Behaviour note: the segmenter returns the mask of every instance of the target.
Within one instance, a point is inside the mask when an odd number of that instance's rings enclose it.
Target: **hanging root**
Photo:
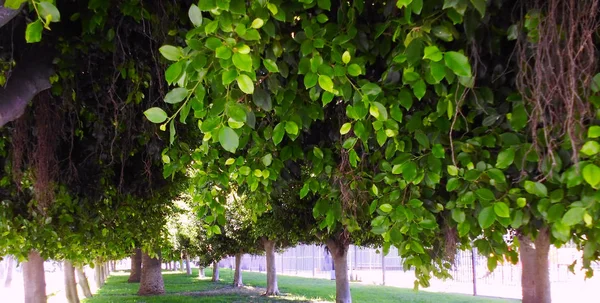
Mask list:
[[[14,128],[12,134],[11,143],[12,163],[11,167],[12,171],[12,177],[16,187],[18,191],[22,190],[21,186],[21,182],[23,174],[23,168],[26,160],[25,155],[27,154],[29,137],[27,118],[27,109],[24,114],[14,122]]]
[[[536,0],[524,2],[528,13],[526,18],[530,24],[528,37],[519,37],[517,44],[517,51],[519,70],[516,84],[525,102],[529,105],[530,113],[529,123],[532,139],[540,156],[547,161],[551,161],[553,167],[557,165],[554,152],[562,143],[570,141],[573,161],[577,163],[578,153],[585,122],[592,118],[594,114],[588,101],[591,80],[597,69],[597,55],[593,39],[594,34],[599,28],[599,0]],[[539,20],[537,27],[533,26]]]
[[[37,206],[40,213],[45,214],[48,208],[52,203],[54,199],[54,186],[53,181],[58,168],[55,151],[57,142],[56,123],[58,119],[51,104],[52,100],[50,93],[46,91],[39,94],[37,100],[34,101],[35,110],[34,114],[36,131],[37,142],[32,159],[35,177],[34,188],[37,201]]]
[[[457,243],[458,239],[457,230],[449,225],[445,225],[443,230],[444,240],[444,254],[443,259],[454,265],[457,248]]]

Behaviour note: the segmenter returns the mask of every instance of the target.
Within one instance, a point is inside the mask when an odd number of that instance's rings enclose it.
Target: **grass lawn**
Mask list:
[[[225,302],[253,302],[257,303],[276,302],[334,302],[335,292],[335,282],[329,280],[282,276],[277,277],[280,289],[284,294],[278,297],[260,297],[266,286],[266,279],[265,274],[250,272],[243,272],[243,280],[247,287],[241,289],[233,289],[230,285],[233,279],[232,270],[222,269],[220,274],[221,282],[217,283],[211,282],[209,277],[202,279],[198,279],[198,272],[196,268],[192,276],[188,276],[184,273],[163,272],[166,294],[161,296],[141,297],[136,295],[139,284],[133,284],[127,283],[128,273],[114,273],[108,279],[106,283],[93,298],[84,300],[85,303],[99,303],[136,302],[140,303],[161,302],[173,302],[177,303],[196,302],[216,303]],[[351,289],[353,297],[353,302],[386,303],[398,302],[423,303],[456,303],[460,302],[471,303],[488,303],[516,302],[512,300],[506,300],[485,298],[454,294],[421,292],[393,287],[352,284]],[[207,269],[206,273],[210,276],[211,270]]]

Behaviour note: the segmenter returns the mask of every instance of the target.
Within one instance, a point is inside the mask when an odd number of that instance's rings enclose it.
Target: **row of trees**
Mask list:
[[[597,192],[600,182],[598,108],[600,104],[600,76],[597,61],[599,1],[433,0],[361,1],[297,0],[151,2],[90,0],[78,6],[66,1],[0,0],[0,115],[3,119],[0,146],[4,170],[0,189],[2,196],[0,253],[85,262],[119,259],[139,247],[144,253],[142,271],[153,277],[141,283],[140,294],[161,293],[160,254],[172,259],[198,255],[205,267],[224,256],[264,250],[272,262],[276,247],[315,242],[326,244],[335,261],[338,302],[352,302],[345,263],[349,244],[397,247],[406,267],[416,272],[415,287],[427,287],[432,277],[448,278],[455,249],[474,246],[487,257],[490,271],[505,260],[523,263],[523,302],[550,302],[547,249],[573,241],[582,252],[582,263],[572,265],[592,275],[591,263],[600,257]],[[278,293],[272,265],[268,270],[268,294]],[[502,237],[508,232],[516,237],[509,245]],[[181,224],[168,218],[186,215]]]

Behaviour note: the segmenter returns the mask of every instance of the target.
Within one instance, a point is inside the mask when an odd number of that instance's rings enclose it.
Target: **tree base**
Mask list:
[[[268,291],[261,295],[264,296],[278,296],[282,294],[277,290],[275,291]]]

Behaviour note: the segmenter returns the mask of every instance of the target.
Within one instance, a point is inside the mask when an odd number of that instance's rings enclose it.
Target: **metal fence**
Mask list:
[[[432,280],[432,286],[442,291],[450,291],[491,296],[519,298],[520,294],[521,265],[507,262],[499,264],[494,272],[489,272],[487,265],[487,258],[478,254],[476,250],[458,251],[451,272],[453,279],[449,281]],[[396,248],[392,246],[387,256],[383,256],[380,249],[360,247],[351,245],[348,254],[349,273],[351,280],[370,284],[385,285],[412,288],[414,284],[414,272],[404,270],[401,259]],[[334,279],[331,257],[324,246],[316,245],[301,245],[276,253],[276,269],[279,274]],[[574,248],[567,247],[558,249],[552,246],[550,253],[550,274],[551,282],[556,283],[579,281],[583,281],[582,273],[575,275],[568,270],[568,266],[582,254]],[[264,255],[244,255],[241,264],[242,270],[262,272],[266,271],[266,260]],[[230,257],[221,261],[221,266],[233,268],[235,264],[234,258]]]

